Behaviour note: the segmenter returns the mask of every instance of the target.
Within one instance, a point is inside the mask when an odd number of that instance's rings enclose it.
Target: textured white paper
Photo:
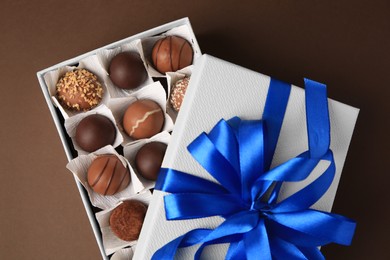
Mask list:
[[[171,136],[167,131],[164,131],[148,139],[141,139],[141,140],[130,143],[123,148],[124,157],[127,159],[134,170],[143,184],[145,188],[150,189],[154,188],[155,184],[155,181],[148,180],[144,178],[137,172],[137,168],[135,166],[135,159],[136,155],[141,147],[148,143],[153,142],[159,142],[167,144],[169,143]]]
[[[157,71],[153,66],[151,59],[153,47],[156,42],[160,39],[170,35],[179,36],[185,39],[190,43],[192,48],[194,52],[193,61],[195,62],[197,58],[201,56],[200,50],[194,47],[195,39],[191,30],[186,24],[182,26],[176,27],[160,35],[152,37],[146,37],[141,40],[142,50],[140,55],[143,55],[143,59],[146,63],[147,69],[149,74],[153,77],[163,77],[166,75]]]
[[[136,245],[126,248],[123,248],[115,252],[110,259],[111,260],[132,260],[134,252],[135,247]]]
[[[145,189],[143,184],[135,173],[131,166],[125,158],[117,153],[114,148],[110,144],[92,153],[85,155],[81,155],[74,159],[69,162],[66,167],[73,173],[80,183],[84,186],[88,193],[91,204],[98,208],[105,209],[111,208],[124,198],[128,198]],[[117,156],[125,167],[128,167],[130,172],[131,180],[130,184],[123,190],[113,195],[108,196],[108,195],[105,196],[95,192],[92,189],[89,185],[87,179],[87,175],[88,169],[92,162],[96,158],[100,155],[105,155],[110,154]]]
[[[182,106],[163,163],[163,167],[171,168],[193,174],[209,180],[213,179],[191,156],[186,148],[191,141],[204,131],[208,133],[221,118],[227,119],[238,116],[245,120],[260,119],[262,114],[270,81],[270,77],[261,74],[204,54],[196,64],[186,95],[185,101]],[[134,259],[150,259],[154,252],[168,242],[194,228],[214,228],[221,223],[221,218],[217,217],[180,221],[166,221],[163,200],[164,192],[155,190],[145,222],[149,224],[143,227]],[[330,212],[358,113],[358,109],[329,99],[329,110],[331,125],[331,147],[333,151],[336,165],[336,176],[330,188],[322,198],[313,208]],[[272,166],[277,165],[307,150],[307,141],[304,93],[303,89],[293,86],[290,96]],[[223,259],[227,248],[227,244],[208,246],[203,254],[204,259]],[[284,185],[281,196],[283,198],[299,190],[303,184],[314,180],[312,175],[308,179],[296,185]],[[178,259],[192,259],[197,246],[179,250]],[[326,163],[321,163],[312,174],[314,175],[326,167]]]
[[[151,191],[147,190],[141,193],[131,196],[124,198],[118,203],[113,207],[100,212],[96,213],[96,218],[99,224],[102,234],[103,246],[107,255],[109,255],[122,248],[129,246],[134,246],[138,241],[126,241],[122,240],[115,235],[111,230],[109,221],[112,211],[124,201],[132,199],[137,200],[144,203],[145,205],[149,205],[150,200],[152,196]]]
[[[68,134],[71,138],[75,149],[78,153],[78,155],[86,154],[90,153],[81,149],[75,140],[76,132],[77,127],[80,121],[86,117],[95,114],[99,114],[105,116],[109,119],[111,120],[115,127],[116,131],[116,137],[113,144],[112,145],[114,148],[120,145],[123,141],[123,137],[116,124],[115,119],[112,113],[108,108],[107,106],[103,105],[102,105],[97,108],[93,110],[83,113],[78,114],[72,117],[65,119],[65,121],[64,125],[66,130]]]
[[[129,143],[136,141],[130,137],[126,133],[123,128],[123,117],[128,106],[138,100],[144,99],[148,99],[154,101],[161,107],[163,111],[165,116],[164,125],[162,131],[172,131],[173,127],[173,122],[170,116],[166,112],[166,94],[160,82],[156,82],[144,87],[137,91],[132,93],[130,96],[121,98],[112,98],[109,102],[108,106],[112,112],[118,125],[118,127],[121,132],[124,139],[123,144],[124,146]]]

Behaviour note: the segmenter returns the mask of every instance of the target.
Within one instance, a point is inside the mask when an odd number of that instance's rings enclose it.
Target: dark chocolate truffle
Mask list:
[[[159,142],[152,142],[144,145],[137,153],[135,159],[135,163],[137,171],[141,175],[146,179],[155,181],[157,179],[160,168],[167,148],[166,144]]]
[[[138,239],[142,226],[145,216],[147,208],[142,202],[135,200],[129,200],[125,201],[113,210],[111,214],[109,219],[110,227],[114,234],[119,238],[126,241],[133,241]]]
[[[109,68],[109,74],[110,78],[114,84],[118,87],[122,89],[133,89],[139,86],[145,81],[147,77],[147,73],[144,66],[143,62],[138,54],[133,52],[123,52],[116,55],[111,61]]]
[[[174,110],[179,111],[185,95],[189,82],[190,78],[188,77],[186,77],[182,79],[177,81],[172,88],[172,90],[169,101],[172,106]]]
[[[76,69],[76,70],[68,72],[62,76],[59,80],[56,85],[56,95],[59,101],[63,107],[70,110],[79,111],[86,111],[91,109],[97,106],[101,102],[103,95],[104,91],[102,86],[100,82],[98,81],[97,76],[85,69]]]
[[[125,168],[122,163],[117,156],[113,155],[101,155],[96,158],[90,165],[88,170],[87,177],[88,183],[93,190],[98,193],[104,195],[112,195],[123,190],[130,184],[131,178],[129,170],[126,166]]]
[[[80,148],[88,152],[92,152],[107,145],[111,145],[114,143],[116,136],[116,130],[114,125],[111,120],[106,117],[102,115],[97,114],[93,114],[86,117],[81,120],[77,126],[76,131],[75,139],[76,143],[80,146]]]
[[[172,71],[176,71],[192,64],[193,56],[193,50],[189,42],[183,38],[176,36],[168,36],[157,41],[154,46],[152,52],[152,61],[155,67],[159,72],[164,73]]]
[[[160,106],[155,102],[151,100],[138,100],[130,105],[127,109],[124,115],[123,120],[123,126],[127,134],[131,137],[135,139],[148,138],[158,133],[162,130],[164,123],[164,113]]]

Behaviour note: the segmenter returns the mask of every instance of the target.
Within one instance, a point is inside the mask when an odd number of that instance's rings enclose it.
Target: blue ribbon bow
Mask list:
[[[162,168],[155,188],[172,194],[164,196],[166,216],[167,220],[177,220],[199,218],[214,216],[221,216],[225,219],[216,229],[194,229],[168,243],[155,252],[152,259],[173,259],[178,248],[201,244],[193,259],[199,259],[205,246],[213,244],[230,243],[225,259],[325,259],[318,248],[332,242],[344,245],[350,245],[356,225],[354,221],[335,214],[315,210],[309,208],[320,199],[332,183],[335,172],[335,164],[332,152],[329,148],[330,142],[330,127],[325,85],[305,79],[306,93],[306,114],[309,145],[309,150],[272,169],[270,167],[288,102],[291,86],[271,78],[262,120],[245,120],[235,117],[227,121],[221,119],[209,133],[202,133],[188,146],[188,150],[198,163],[220,183],[212,182],[177,170]],[[330,165],[317,179],[299,191],[282,201],[277,201],[282,182],[297,182],[306,179],[321,160],[327,161]]]

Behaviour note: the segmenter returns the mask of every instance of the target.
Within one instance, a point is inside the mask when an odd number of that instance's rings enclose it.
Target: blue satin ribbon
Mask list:
[[[329,243],[347,245],[351,243],[356,224],[354,221],[335,214],[310,209],[324,194],[332,183],[335,172],[335,164],[332,152],[329,148],[330,142],[330,127],[326,91],[326,85],[305,78],[306,98],[306,114],[309,150],[271,169],[270,168],[288,102],[291,86],[283,82],[272,79],[270,84],[262,120],[245,120],[235,117],[227,121],[221,119],[208,134],[202,133],[188,146],[188,150],[196,161],[209,173],[213,176],[218,183],[212,182],[193,175],[172,169],[161,169],[155,188],[171,193],[163,197],[167,220],[178,220],[221,216],[225,219],[216,229],[194,229],[168,243],[155,252],[152,259],[173,259],[178,248],[201,244],[193,258],[199,259],[204,248],[209,245],[223,243],[231,243],[224,259],[325,259],[318,248]],[[311,183],[284,200],[277,201],[282,182],[297,182],[307,178],[320,161],[327,161],[329,165],[325,171]]]

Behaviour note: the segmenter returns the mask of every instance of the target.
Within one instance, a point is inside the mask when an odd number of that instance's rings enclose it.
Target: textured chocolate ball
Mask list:
[[[164,73],[172,71],[176,71],[192,64],[193,58],[193,50],[189,42],[183,38],[176,36],[168,36],[157,41],[154,46],[152,52],[152,61],[155,67],[159,72]]]
[[[125,201],[113,210],[111,214],[109,219],[110,227],[114,234],[119,238],[126,241],[133,241],[138,239],[140,233],[147,209],[146,205],[139,201],[135,200],[129,200]]]
[[[159,142],[153,142],[145,144],[141,149],[137,152],[135,159],[135,163],[138,173],[146,179],[155,181],[157,179],[165,153],[167,146],[166,144]]]
[[[81,120],[77,126],[76,129],[75,141],[84,151],[91,152],[95,151],[107,145],[111,145],[114,143],[116,136],[116,130],[114,125],[110,119],[102,115],[98,114],[94,114],[86,117]]]
[[[111,61],[109,67],[109,74],[110,78],[114,84],[118,87],[122,89],[132,89],[136,88],[142,84],[147,78],[147,73],[144,66],[143,62],[138,54],[133,52],[123,52],[116,55]]]
[[[62,76],[59,80],[56,85],[56,94],[57,98],[63,107],[69,110],[78,111],[86,111],[91,109],[97,106],[101,101],[103,97],[104,92],[103,88],[101,84],[98,80],[97,76],[85,69],[76,69],[76,70],[68,72]]]
[[[135,139],[148,138],[158,133],[162,130],[164,123],[164,113],[160,106],[154,101],[144,99],[146,100],[139,100],[131,104],[127,109],[124,115],[123,120],[123,126],[127,134],[131,137]]]
[[[179,111],[183,101],[189,82],[190,78],[188,77],[186,77],[182,79],[177,81],[172,88],[172,90],[169,101],[172,106],[174,110]]]
[[[87,174],[87,179],[88,183],[93,190],[98,193],[104,195],[112,195],[123,190],[130,184],[131,180],[129,169],[126,167],[124,167],[122,163],[117,156],[113,155],[101,155],[94,160],[89,167]]]

